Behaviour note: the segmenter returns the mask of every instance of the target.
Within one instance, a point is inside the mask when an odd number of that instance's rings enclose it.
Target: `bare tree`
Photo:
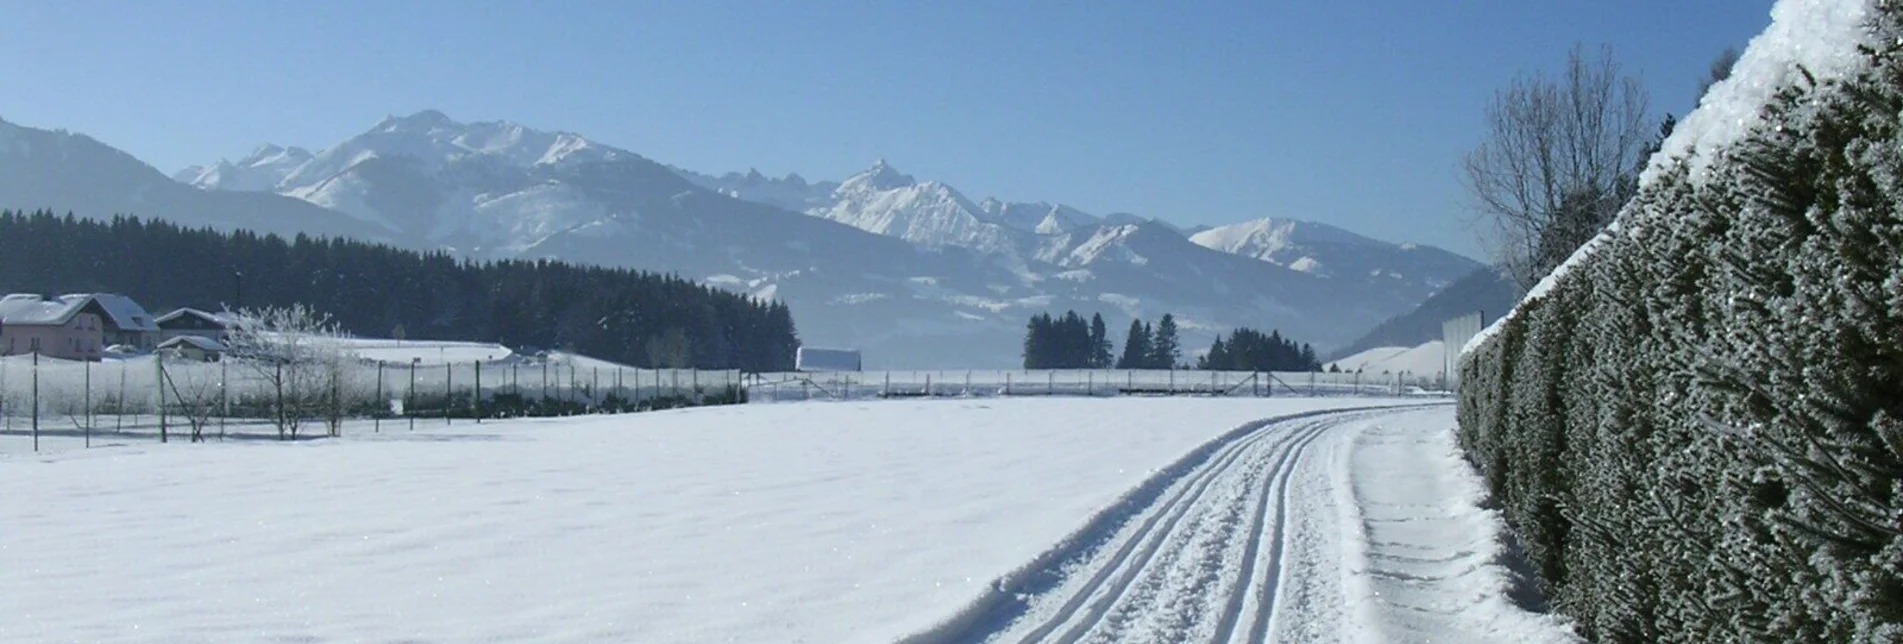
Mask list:
[[[1706,94],[1713,85],[1729,78],[1740,56],[1740,52],[1735,48],[1727,48],[1712,62],[1707,76],[1701,80],[1699,96]]]
[[[202,363],[185,362],[171,368],[161,368],[161,385],[177,402],[177,408],[190,426],[190,442],[200,442],[206,441],[205,430],[221,405],[224,383],[218,370],[205,368]]]
[[[1649,96],[1636,78],[1623,75],[1609,48],[1602,47],[1596,56],[1575,46],[1563,74],[1556,78],[1540,74],[1524,75],[1497,93],[1487,111],[1487,139],[1464,159],[1464,177],[1496,259],[1524,289],[1531,286],[1606,225],[1633,191],[1649,132]]]
[[[245,364],[263,381],[271,408],[272,420],[281,439],[296,439],[304,420],[321,417],[327,421],[334,435],[340,424],[346,360],[338,326],[328,317],[300,304],[287,307],[230,313],[226,357]]]

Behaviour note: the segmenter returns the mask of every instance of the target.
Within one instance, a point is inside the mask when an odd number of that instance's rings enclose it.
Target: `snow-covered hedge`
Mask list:
[[[1712,128],[1736,127],[1707,147],[1668,145],[1614,228],[1463,355],[1460,442],[1492,487],[1558,608],[1578,621],[1583,633],[1603,641],[1903,641],[1903,7],[1897,2],[1786,2],[1778,20],[1815,18],[1807,12],[1854,6],[1860,25],[1849,46],[1856,63],[1821,74],[1807,64],[1760,98],[1754,118],[1738,118],[1733,100],[1707,119]],[[1740,64],[1770,67],[1779,53],[1759,38]],[[1793,50],[1828,48],[1831,42],[1797,42]]]

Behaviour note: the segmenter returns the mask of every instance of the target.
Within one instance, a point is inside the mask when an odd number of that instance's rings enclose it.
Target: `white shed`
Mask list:
[[[862,370],[862,361],[860,351],[855,349],[839,349],[806,347],[802,346],[798,349],[796,357],[796,370],[802,372],[856,372]]]

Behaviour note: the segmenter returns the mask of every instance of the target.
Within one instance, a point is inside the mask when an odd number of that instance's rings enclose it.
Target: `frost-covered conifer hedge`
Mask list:
[[[1859,64],[1839,76],[1798,74],[1764,105],[1761,119],[1700,158],[1655,159],[1654,171],[1610,232],[1463,356],[1459,440],[1490,485],[1556,606],[1599,641],[1903,641],[1903,9],[1895,2],[1869,2]]]

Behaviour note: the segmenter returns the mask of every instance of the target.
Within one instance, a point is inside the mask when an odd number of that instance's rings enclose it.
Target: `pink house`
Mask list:
[[[60,359],[96,361],[100,359],[104,336],[104,320],[109,312],[94,298],[66,298],[50,300],[32,294],[15,294],[0,298],[0,356],[30,354],[36,352],[45,357]]]

